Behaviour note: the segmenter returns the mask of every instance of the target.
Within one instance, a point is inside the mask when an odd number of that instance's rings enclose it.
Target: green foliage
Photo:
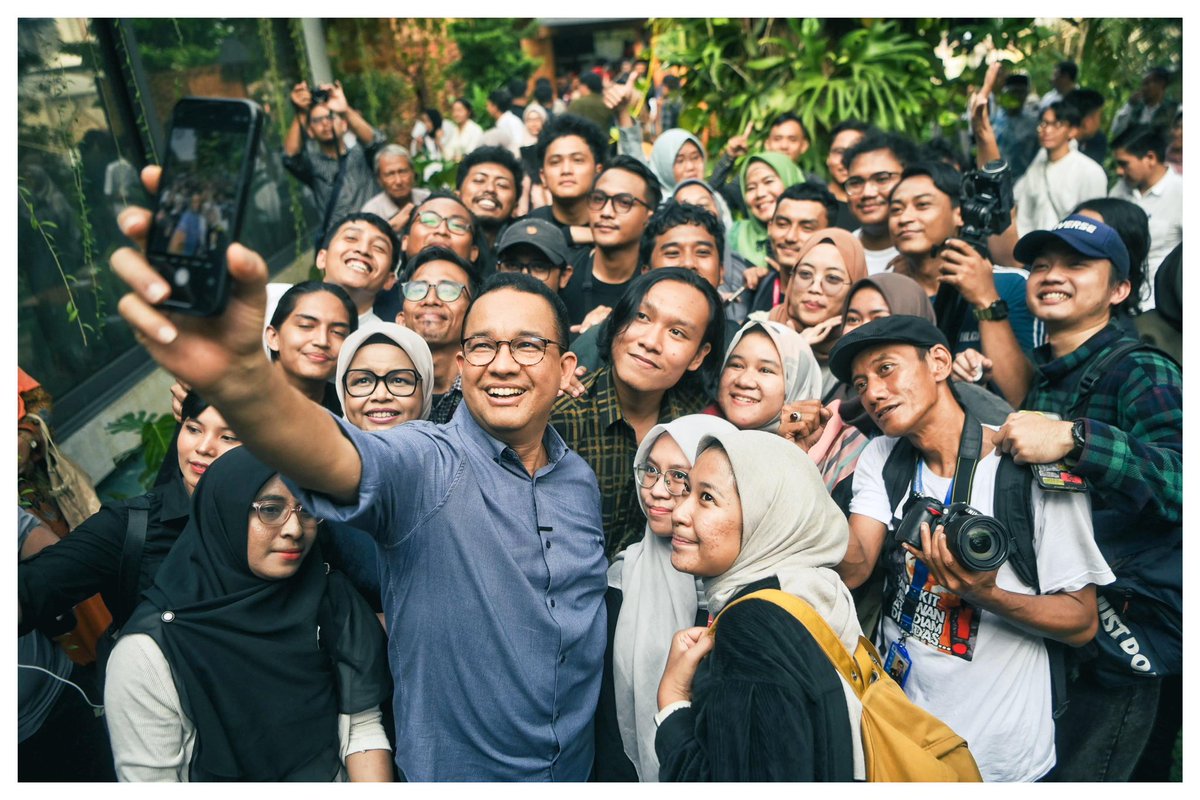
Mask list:
[[[483,94],[503,86],[512,78],[527,78],[541,63],[540,59],[532,59],[521,49],[521,38],[532,38],[537,24],[532,20],[523,21],[513,18],[476,18],[457,20],[449,24],[449,34],[458,47],[460,58],[450,69],[451,75],[482,89]],[[477,111],[482,112],[483,106],[479,105]],[[485,116],[477,112],[476,117]]]
[[[753,121],[759,136],[765,135],[767,121],[786,110],[798,114],[815,137],[822,139],[837,122],[852,117],[871,121],[881,127],[918,135],[927,134],[949,97],[943,68],[929,43],[900,29],[895,22],[851,26],[845,33],[837,34],[826,21],[817,19],[658,19],[653,21],[654,31],[660,35],[657,57],[667,63],[688,67],[683,89],[686,106],[681,125],[698,133],[714,115],[723,141]],[[815,148],[808,157],[815,164]]]
[[[40,220],[33,202],[32,195],[24,184],[24,179],[19,177],[18,182],[19,198],[27,213],[31,228],[38,233],[54,261],[67,294],[66,310],[69,321],[78,325],[84,348],[88,345],[87,331],[95,329],[84,322],[80,316],[79,309],[72,287],[79,283],[78,279],[64,269],[54,234],[59,225],[50,220]]]
[[[195,67],[206,67],[217,63],[222,41],[234,35],[234,26],[224,20],[179,18],[172,20],[173,25],[163,25],[161,19],[133,19],[131,23],[145,68],[152,72],[179,70]]]
[[[106,425],[106,431],[111,434],[134,433],[140,437],[140,444],[114,459],[121,461],[141,451],[144,468],[137,479],[147,491],[151,489],[156,476],[170,445],[175,429],[175,420],[171,414],[153,415],[144,410],[135,413],[129,412]]]

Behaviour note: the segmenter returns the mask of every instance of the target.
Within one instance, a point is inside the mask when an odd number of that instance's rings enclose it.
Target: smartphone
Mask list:
[[[225,255],[228,244],[239,239],[261,134],[263,112],[257,104],[245,99],[189,98],[181,99],[174,108],[157,201],[148,238],[147,259],[170,285],[172,294],[159,305],[166,309],[202,316],[214,316],[223,310],[229,295],[229,278]]]

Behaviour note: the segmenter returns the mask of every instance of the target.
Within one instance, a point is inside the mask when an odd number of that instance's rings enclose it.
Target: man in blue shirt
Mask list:
[[[555,398],[572,376],[576,358],[566,350],[567,324],[561,302],[538,280],[522,275],[496,275],[476,299],[464,322],[463,405],[446,427],[417,422],[369,435],[342,423],[289,387],[262,354],[261,337],[265,263],[251,251],[234,244],[227,255],[234,286],[226,311],[219,318],[167,317],[149,304],[165,297],[168,287],[137,251],[127,248],[113,255],[113,267],[138,292],[122,299],[121,310],[157,361],[212,401],[255,454],[281,470],[315,514],[346,521],[375,535],[381,551],[384,606],[389,630],[389,659],[396,687],[397,764],[409,780],[586,780],[593,760],[592,718],[598,695],[605,636],[605,570],[598,490],[594,474],[547,424]],[[121,218],[126,234],[142,236],[149,214],[137,208]]]

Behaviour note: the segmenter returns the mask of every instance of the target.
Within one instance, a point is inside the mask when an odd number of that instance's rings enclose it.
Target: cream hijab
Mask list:
[[[608,572],[609,585],[622,590],[622,605],[614,633],[613,666],[617,719],[625,752],[636,767],[642,782],[658,782],[659,766],[654,747],[656,727],[657,693],[672,637],[679,630],[694,625],[698,607],[698,597],[695,578],[672,568],[670,541],[654,534],[647,525],[643,538],[618,554]],[[688,458],[693,461],[700,439],[707,434],[737,431],[731,423],[712,415],[694,414],[655,426],[643,439],[633,463],[644,464],[652,447],[661,435],[669,434]],[[638,499],[645,514],[646,509],[639,490]]]
[[[845,556],[849,538],[847,521],[824,487],[820,474],[810,458],[792,443],[776,435],[758,431],[739,431],[710,434],[700,442],[701,451],[714,442],[721,444],[729,458],[742,507],[742,539],[740,552],[729,570],[720,576],[702,579],[710,613],[717,614],[743,587],[770,576],[777,576],[782,589],[808,602],[827,622],[850,652],[855,650],[861,633],[851,593],[833,569]]]
[[[434,373],[431,352],[426,342],[415,332],[400,325],[375,319],[362,325],[345,339],[340,350],[336,369],[335,386],[340,404],[345,408],[346,400],[343,378],[357,352],[369,338],[377,334],[384,335],[408,355],[421,379],[419,390],[422,399],[420,419],[428,419],[431,410]]]
[[[821,369],[810,347],[801,334],[783,323],[769,321],[750,321],[737,332],[727,348],[722,366],[722,372],[737,345],[746,334],[760,330],[768,335],[779,354],[784,374],[785,386],[784,405],[806,399],[820,399],[822,392],[822,378]],[[778,433],[781,421],[777,413],[773,419],[757,430]]]

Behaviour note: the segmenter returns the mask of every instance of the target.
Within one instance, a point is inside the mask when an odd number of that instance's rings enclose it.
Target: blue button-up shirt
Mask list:
[[[357,504],[343,506],[299,489],[295,495],[318,516],[343,521],[373,534],[380,547],[384,607],[387,615],[389,660],[395,684],[396,762],[409,780],[587,780],[593,759],[592,721],[598,698],[606,636],[606,563],[597,482],[589,466],[548,426],[544,442],[550,462],[531,477],[514,451],[482,430],[463,403],[448,425],[414,422],[371,434],[337,420],[362,457],[362,473]]]

